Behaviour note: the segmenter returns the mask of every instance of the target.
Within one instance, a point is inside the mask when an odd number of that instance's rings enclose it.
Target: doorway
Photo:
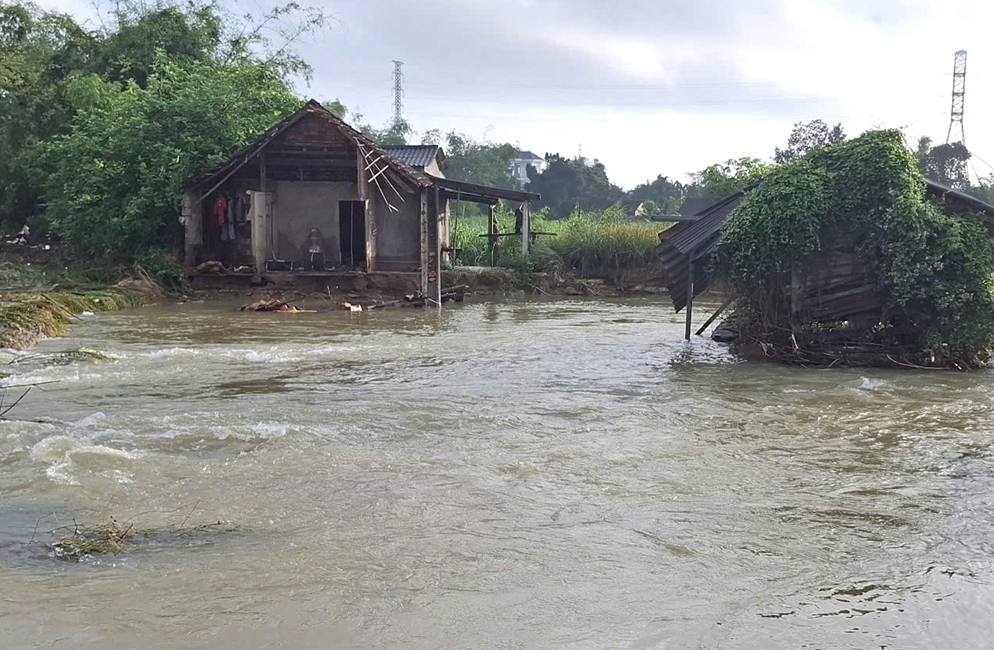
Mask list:
[[[342,264],[353,268],[366,267],[366,238],[365,203],[360,201],[339,201],[339,211],[340,247]]]

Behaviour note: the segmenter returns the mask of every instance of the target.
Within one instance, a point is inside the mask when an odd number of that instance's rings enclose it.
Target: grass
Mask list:
[[[0,348],[23,349],[32,346],[40,337],[51,337],[64,335],[76,316],[86,311],[99,312],[112,311],[141,305],[143,301],[138,295],[127,291],[109,289],[97,291],[35,293],[25,292],[0,294]]]
[[[575,212],[568,220],[546,220],[541,212],[532,217],[531,231],[554,233],[554,236],[539,236],[533,244],[527,262],[521,260],[521,238],[508,237],[500,240],[492,260],[486,237],[479,236],[487,232],[487,217],[476,215],[460,218],[458,210],[454,211],[451,238],[452,246],[461,250],[457,258],[457,264],[473,266],[498,266],[539,271],[570,271],[581,277],[607,277],[623,270],[646,269],[655,263],[654,249],[658,243],[658,234],[666,226],[651,222],[634,222],[627,220],[618,210],[608,210],[603,213]],[[514,232],[514,215],[510,210],[498,208],[499,232]]]

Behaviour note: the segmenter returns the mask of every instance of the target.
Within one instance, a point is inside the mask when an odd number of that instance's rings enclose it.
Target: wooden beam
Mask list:
[[[685,340],[689,341],[691,339],[692,325],[692,317],[694,293],[694,250],[689,254],[688,271],[687,293],[686,312]]]
[[[521,204],[522,216],[522,245],[521,250],[523,259],[529,257],[530,242],[530,215],[531,205],[530,201],[525,201]]]
[[[437,184],[433,188],[433,197],[431,210],[429,215],[428,234],[428,291],[425,296],[440,307],[442,303],[441,292],[441,268],[440,223],[441,201],[440,192]]]
[[[294,167],[321,168],[355,168],[357,164],[356,160],[352,159],[330,158],[325,157],[317,158],[294,157],[280,156],[270,156],[266,158],[268,163],[271,167],[287,166]]]
[[[537,200],[541,198],[540,194],[522,191],[499,188],[441,178],[433,179],[436,185],[444,189],[465,194],[475,194],[484,197],[489,197],[514,201],[522,201]]]
[[[419,194],[420,200],[420,290],[423,296],[427,296],[429,291],[428,282],[428,267],[429,265],[427,257],[428,245],[428,193],[426,188],[422,188]]]
[[[731,303],[734,299],[728,298],[708,319],[695,333],[697,336],[701,336],[720,315]]]
[[[498,199],[487,197],[482,197],[478,195],[451,191],[442,192],[446,199],[457,201],[469,202],[484,205],[494,206],[500,201]]]

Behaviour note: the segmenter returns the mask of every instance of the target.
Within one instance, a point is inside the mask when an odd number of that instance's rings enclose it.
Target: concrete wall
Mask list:
[[[405,201],[401,201],[394,193],[387,194],[391,204],[399,210],[391,211],[377,194],[371,203],[375,215],[376,237],[376,269],[382,271],[417,271],[420,266],[420,198],[418,194],[409,194],[401,191]]]
[[[276,186],[276,199],[274,220],[276,253],[279,258],[295,261],[309,261],[307,246],[308,235],[312,228],[318,228],[324,236],[327,266],[341,264],[339,220],[339,201],[358,200],[358,191],[355,183],[277,181]]]

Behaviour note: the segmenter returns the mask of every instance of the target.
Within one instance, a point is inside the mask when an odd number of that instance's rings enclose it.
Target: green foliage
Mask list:
[[[776,148],[774,158],[776,164],[783,164],[818,148],[846,141],[846,136],[840,122],[831,128],[819,118],[805,124],[800,122],[796,123],[788,140],[787,148],[783,150]]]
[[[765,182],[749,194],[724,227],[722,250],[728,257],[730,273],[740,285],[767,293],[782,281],[782,275],[791,273],[792,266],[820,247],[819,234],[823,224],[828,221],[829,202],[826,189],[827,172],[807,159],[800,159],[795,162],[778,167],[769,173]]]
[[[518,148],[510,144],[498,144],[486,142],[477,142],[470,137],[453,131],[446,136],[446,156],[445,176],[454,180],[510,189],[519,189],[516,181],[509,176],[510,163],[520,154]]]
[[[0,230],[17,231],[27,220],[41,220],[31,224],[37,234],[47,220],[40,218],[48,198],[46,182],[55,171],[51,167],[38,171],[39,152],[54,138],[72,133],[82,118],[76,113],[109,105],[112,95],[148,87],[154,74],[162,72],[163,63],[206,72],[253,68],[262,70],[285,91],[290,77],[308,77],[311,68],[294,53],[294,44],[304,35],[323,26],[326,20],[321,10],[290,2],[260,13],[237,16],[224,11],[211,0],[162,0],[148,4],[129,0],[119,1],[104,27],[97,29],[81,26],[68,15],[44,11],[30,2],[0,0]],[[238,110],[239,101],[217,107]],[[191,128],[186,123],[176,122],[172,130]],[[218,99],[218,93],[209,93],[204,100]]]
[[[184,292],[190,289],[186,273],[183,267],[177,263],[173,257],[165,251],[149,250],[137,256],[136,261],[137,270],[149,275],[159,284],[166,289],[175,291]]]
[[[727,270],[734,292],[743,299],[743,309],[774,327],[789,327],[789,314],[785,306],[792,268],[806,265],[816,252],[829,250],[839,233],[857,233],[852,250],[862,257],[884,301],[884,326],[906,343],[938,355],[972,359],[987,352],[994,339],[994,242],[975,216],[946,214],[926,200],[924,179],[898,131],[869,132],[852,141],[815,150],[773,170],[759,188],[750,193],[725,224],[717,262]]]
[[[53,227],[78,254],[113,260],[130,259],[137,253],[166,244],[179,244],[180,230],[176,219],[180,184],[194,172],[223,162],[229,155],[252,140],[300,105],[276,72],[266,66],[247,62],[226,66],[194,62],[176,63],[161,55],[151,72],[145,89],[133,81],[123,85],[106,81],[107,100],[78,112],[71,134],[54,138],[42,147],[41,168],[47,175],[48,216]]]
[[[971,184],[968,169],[968,163],[972,156],[964,144],[960,142],[949,144],[944,144],[933,147],[931,141],[928,137],[922,137],[919,141],[915,156],[918,167],[926,178],[955,189],[969,190]]]
[[[592,211],[604,210],[623,198],[623,191],[609,181],[605,166],[597,160],[589,161],[582,157],[567,159],[557,154],[546,155],[547,167],[541,174],[536,174],[532,168],[530,172],[529,190],[541,194],[542,198],[535,206],[549,208],[551,219],[565,219],[577,210]]]
[[[613,270],[647,267],[654,262],[653,251],[658,242],[660,225],[648,222],[628,222],[620,210],[611,209],[600,213],[576,211],[568,219],[550,220],[546,209],[532,214],[531,227],[534,232],[550,232],[556,236],[539,236],[532,244],[527,264],[528,270],[545,271],[570,271],[582,276],[601,276]],[[462,249],[457,262],[467,265],[492,265],[487,238],[479,235],[487,233],[487,220],[483,216],[455,221],[451,234],[453,247]],[[521,269],[521,243],[518,237],[507,237],[500,240],[493,259],[494,265]],[[513,232],[514,215],[512,210],[499,206],[497,212],[500,232]]]
[[[647,214],[674,214],[678,212],[686,194],[686,188],[679,182],[671,181],[665,176],[659,175],[655,180],[640,184],[626,194],[626,200],[645,203],[645,210]]]
[[[762,179],[768,172],[770,167],[758,159],[745,157],[736,160],[731,159],[722,164],[712,165],[697,173],[692,175],[694,187],[691,195],[704,197],[714,201],[718,201],[744,189],[748,186]]]

